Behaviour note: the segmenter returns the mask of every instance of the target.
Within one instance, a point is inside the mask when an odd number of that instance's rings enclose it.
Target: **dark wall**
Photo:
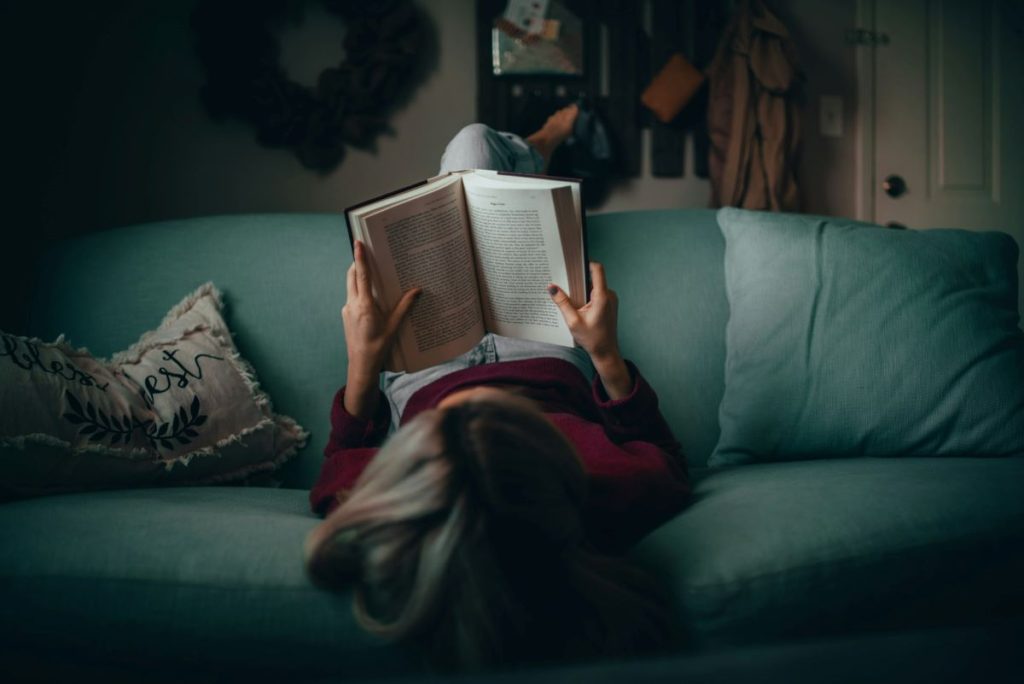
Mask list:
[[[109,1],[93,3],[46,3],[12,2],[0,5],[1,47],[5,106],[0,107],[0,129],[4,134],[5,179],[3,183],[3,221],[4,247],[0,252],[0,284],[3,294],[0,304],[0,329],[17,331],[24,316],[32,263],[50,238],[75,232],[74,226],[54,226],[45,207],[52,201],[48,194],[66,156],[80,99],[90,97],[90,93],[83,91],[84,77],[96,46],[102,39],[104,28],[126,2]]]
[[[349,149],[340,167],[324,176],[305,169],[288,150],[260,147],[251,128],[236,121],[214,121],[198,98],[205,76],[196,54],[190,17],[197,0],[96,0],[89,2],[13,2],[0,5],[5,93],[2,117],[9,180],[4,184],[5,236],[18,235],[19,245],[1,251],[0,284],[8,295],[0,305],[0,329],[24,333],[25,285],[31,259],[55,239],[144,222],[225,213],[292,212],[337,212],[361,199],[433,173],[446,140],[474,117],[473,89],[475,69],[460,68],[459,56],[472,50],[472,2],[419,1],[425,21],[445,44],[444,54],[423,54],[423,82],[389,119],[390,129],[367,150]],[[293,79],[312,87],[321,70],[343,58],[344,26],[317,1],[304,2],[304,20],[285,29],[281,37],[282,62]]]

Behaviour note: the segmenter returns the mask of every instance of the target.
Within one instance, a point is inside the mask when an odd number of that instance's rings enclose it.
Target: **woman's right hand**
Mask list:
[[[355,373],[376,381],[395,342],[400,327],[422,288],[413,288],[405,293],[393,310],[385,312],[375,300],[372,293],[372,267],[364,244],[360,241],[355,241],[353,261],[346,275],[347,299],[341,313],[346,341],[350,374]]]
[[[392,311],[383,311],[372,296],[372,268],[363,243],[357,240],[354,245],[354,258],[346,276],[347,298],[342,311],[342,317],[348,357],[348,371],[344,403],[346,409],[351,415],[362,418],[369,418],[375,413],[379,399],[378,375],[383,367],[397,336],[400,325],[409,312],[421,289],[414,288],[406,292]]]
[[[592,288],[590,301],[577,310],[563,290],[554,284],[549,285],[548,291],[561,313],[574,339],[589,355],[610,398],[615,399],[628,395],[632,389],[633,381],[619,350],[617,331],[618,298],[613,290],[608,289],[603,266],[597,262],[589,262]]]

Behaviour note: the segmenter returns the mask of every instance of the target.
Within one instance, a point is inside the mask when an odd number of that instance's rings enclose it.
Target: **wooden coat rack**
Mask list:
[[[719,35],[726,20],[726,0],[593,0],[554,0],[582,20],[583,50],[583,74],[517,74],[497,75],[493,74],[492,29],[505,10],[506,0],[477,0],[478,78],[478,119],[495,128],[525,135],[533,131],[554,111],[584,95],[605,124],[615,154],[610,172],[611,178],[634,178],[642,175],[641,130],[650,126],[652,139],[651,174],[663,177],[681,177],[684,173],[685,143],[687,131],[694,131],[696,175],[707,178],[706,85],[671,123],[659,123],[641,103],[639,97],[652,77],[674,52],[680,52],[701,70],[712,60]]]

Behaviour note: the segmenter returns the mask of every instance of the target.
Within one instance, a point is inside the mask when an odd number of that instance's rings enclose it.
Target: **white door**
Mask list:
[[[910,228],[945,227],[1000,230],[1010,233],[1024,249],[1024,11],[1021,0],[865,0],[859,5],[860,19],[873,27],[874,43],[861,49],[860,72],[869,85],[873,79],[873,92],[860,91],[874,115],[865,127],[868,137],[861,142],[867,166],[861,172],[860,214],[880,224],[896,223]],[[1018,262],[1022,301],[1024,300],[1024,265]]]

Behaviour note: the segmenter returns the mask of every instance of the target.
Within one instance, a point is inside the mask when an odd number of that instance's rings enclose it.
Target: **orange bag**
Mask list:
[[[674,53],[640,96],[642,103],[651,110],[659,121],[666,123],[674,119],[690,100],[704,81],[705,75],[695,67],[679,53]]]

